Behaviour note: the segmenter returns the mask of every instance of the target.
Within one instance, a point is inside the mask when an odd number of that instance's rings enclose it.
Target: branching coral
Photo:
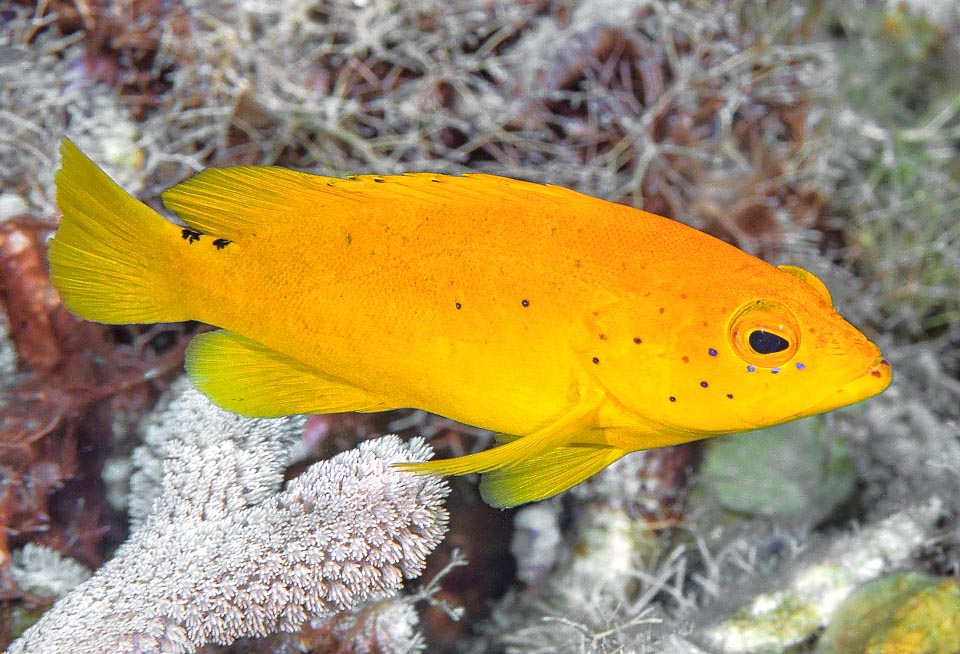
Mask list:
[[[58,598],[89,578],[91,573],[86,567],[74,560],[63,556],[57,551],[29,542],[22,548],[14,552],[10,569],[11,576],[21,590],[34,596],[46,598]]]
[[[447,489],[441,480],[399,473],[389,466],[397,460],[425,460],[431,452],[422,440],[404,444],[395,437],[384,437],[308,469],[277,495],[270,493],[280,483],[283,465],[282,445],[300,420],[252,421],[225,414],[191,388],[173,404],[162,421],[151,428],[165,458],[161,463],[160,491],[149,514],[115,556],[90,579],[60,601],[9,650],[10,654],[77,652],[143,653],[148,652],[193,652],[206,643],[228,643],[238,638],[299,629],[308,619],[326,617],[370,599],[381,598],[397,591],[404,577],[415,577],[423,570],[425,558],[445,532],[446,513],[441,505]]]

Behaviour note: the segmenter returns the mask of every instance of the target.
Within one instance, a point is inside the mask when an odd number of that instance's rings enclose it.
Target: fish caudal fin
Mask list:
[[[55,177],[57,203],[63,215],[49,250],[51,280],[69,309],[82,318],[105,323],[171,322],[189,319],[179,300],[176,285],[171,283],[170,274],[178,269],[180,248],[175,246],[181,238],[181,229],[124,191],[66,137],[61,144],[61,166]]]
[[[493,507],[506,508],[551,497],[571,488],[605,468],[627,453],[623,450],[607,446],[589,445],[571,445],[557,447],[546,451],[537,456],[514,465],[484,473],[481,478],[480,493],[484,500]]]

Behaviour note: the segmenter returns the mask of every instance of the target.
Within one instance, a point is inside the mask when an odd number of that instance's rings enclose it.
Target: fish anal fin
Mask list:
[[[212,401],[226,410],[252,417],[273,417],[306,413],[331,413],[349,411],[373,411],[393,408],[371,397],[366,391],[330,378],[310,369],[291,358],[229,331],[215,331],[199,335],[191,342],[186,355],[187,375],[197,388],[210,397]]]
[[[480,493],[484,500],[493,507],[507,508],[548,498],[571,488],[613,463],[624,455],[626,451],[608,446],[592,445],[566,445],[547,450],[532,458],[511,466],[487,472],[481,476]]]

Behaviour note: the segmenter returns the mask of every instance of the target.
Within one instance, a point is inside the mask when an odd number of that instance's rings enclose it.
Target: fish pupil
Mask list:
[[[749,334],[748,338],[750,346],[757,354],[772,354],[786,350],[789,346],[788,341],[776,334],[762,330],[755,330]]]

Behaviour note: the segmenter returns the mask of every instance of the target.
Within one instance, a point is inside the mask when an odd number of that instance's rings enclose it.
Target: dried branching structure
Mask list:
[[[366,601],[395,594],[405,578],[417,577],[423,570],[426,555],[440,542],[447,525],[442,503],[447,491],[444,481],[396,472],[389,464],[402,460],[426,460],[431,450],[421,439],[404,444],[395,435],[362,444],[359,448],[312,466],[278,494],[271,493],[280,483],[285,460],[281,446],[297,431],[300,419],[250,420],[222,412],[191,388],[167,408],[166,419],[150,428],[163,458],[159,492],[148,515],[111,561],[59,602],[7,651],[11,654],[194,652],[207,643],[227,644],[237,639],[299,629],[309,619],[330,616]]]

